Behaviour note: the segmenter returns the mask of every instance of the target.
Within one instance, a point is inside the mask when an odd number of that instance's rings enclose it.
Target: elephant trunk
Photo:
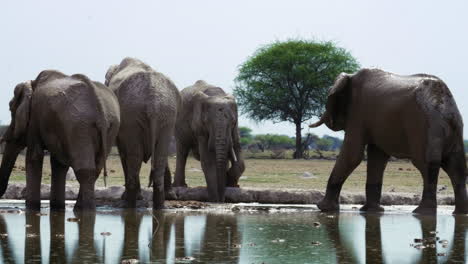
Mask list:
[[[228,151],[231,147],[228,140],[229,138],[226,131],[226,126],[222,122],[218,122],[218,126],[216,127],[215,136],[215,146],[216,168],[216,172],[218,192],[219,198],[221,202],[224,201],[224,195],[226,183],[227,161]]]
[[[19,154],[24,147],[25,146],[23,146],[11,141],[7,141],[9,142],[6,142],[2,160],[0,168],[0,197],[2,197],[6,191],[11,173],[14,166],[17,158]]]
[[[309,125],[310,128],[313,128],[318,127],[327,121],[328,117],[328,112],[326,112],[321,116],[320,120],[315,123]]]

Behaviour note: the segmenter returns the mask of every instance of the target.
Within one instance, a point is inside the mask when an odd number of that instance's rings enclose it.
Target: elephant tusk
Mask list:
[[[237,158],[235,152],[233,148],[231,148],[231,150],[234,162],[237,162]]]

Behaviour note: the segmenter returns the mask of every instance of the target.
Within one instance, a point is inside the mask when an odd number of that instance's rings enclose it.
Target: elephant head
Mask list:
[[[326,111],[322,116],[319,121],[313,124],[309,125],[309,127],[317,127],[324,123],[325,123],[327,127],[334,131],[344,130],[346,125],[347,110],[348,104],[348,100],[350,96],[350,85],[351,75],[345,73],[341,73],[336,79],[334,85],[330,89],[326,105]]]
[[[226,183],[226,173],[229,159],[233,160],[237,160],[233,147],[238,145],[237,128],[237,106],[234,97],[229,95],[219,96],[211,96],[209,95],[217,93],[217,89],[222,89],[217,87],[213,87],[201,92],[196,92],[194,99],[194,106],[193,117],[191,126],[197,136],[203,136],[207,138],[209,152],[215,153],[216,163],[216,173],[218,190],[218,194],[223,194]],[[223,199],[223,195],[220,195],[219,199]]]
[[[105,85],[109,87],[110,81],[118,69],[119,67],[119,65],[115,64],[116,65],[111,65],[106,73],[105,78]]]
[[[28,128],[31,100],[33,91],[31,81],[18,84],[15,88],[13,99],[10,101],[9,106],[11,114],[11,122],[8,128],[2,137],[1,142],[5,142],[5,146],[0,171],[0,198],[5,193],[12,170],[18,155],[26,145],[26,136]]]

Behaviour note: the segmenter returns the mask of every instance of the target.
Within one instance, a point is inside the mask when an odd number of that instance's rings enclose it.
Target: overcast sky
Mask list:
[[[468,117],[468,94],[465,80],[468,76],[468,1],[360,1],[254,1],[250,0],[222,1],[48,1],[18,1],[3,1],[0,12],[0,120],[6,125],[10,120],[8,104],[17,83],[35,78],[40,71],[46,69],[57,69],[67,74],[83,73],[95,80],[102,81],[109,65],[119,63],[123,57],[130,56],[143,60],[172,79],[180,90],[201,78],[232,93],[239,66],[260,46],[278,40],[297,38],[335,41],[354,55],[363,67],[377,67],[400,74],[427,73],[437,75],[446,82],[454,95],[463,117]],[[255,133],[277,133],[294,136],[294,126],[287,123],[274,124],[267,122],[258,124],[241,117],[239,125],[251,127]],[[343,137],[343,132],[333,133],[324,126],[316,129],[304,128],[303,133],[310,131],[320,135],[327,134]],[[468,130],[463,135],[468,139]]]

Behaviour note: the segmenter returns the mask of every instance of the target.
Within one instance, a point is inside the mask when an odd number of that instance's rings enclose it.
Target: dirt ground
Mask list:
[[[281,189],[316,190],[324,190],[329,176],[335,162],[331,160],[302,160],[280,159],[246,159],[246,170],[238,183],[242,187]],[[383,188],[385,192],[410,192],[420,194],[422,190],[422,179],[418,171],[409,161],[394,161],[389,163],[385,172]],[[122,186],[125,182],[119,156],[112,155],[107,159],[108,176],[108,186]],[[343,187],[343,191],[358,192],[364,192],[365,184],[366,162],[363,162],[350,176]],[[200,163],[193,158],[189,158],[186,168],[187,184],[191,187],[206,186]],[[24,156],[20,154],[9,182],[25,182]],[[441,170],[439,177],[439,194],[452,194],[452,188],[448,176]],[[140,174],[142,187],[147,185],[150,168],[149,164],[143,164]],[[47,156],[44,161],[43,176],[43,183],[50,184],[50,168],[49,159]],[[175,158],[171,157],[169,161],[171,172],[175,171]],[[101,176],[97,183],[98,188],[105,186]],[[68,181],[67,184],[76,185],[77,181]]]

